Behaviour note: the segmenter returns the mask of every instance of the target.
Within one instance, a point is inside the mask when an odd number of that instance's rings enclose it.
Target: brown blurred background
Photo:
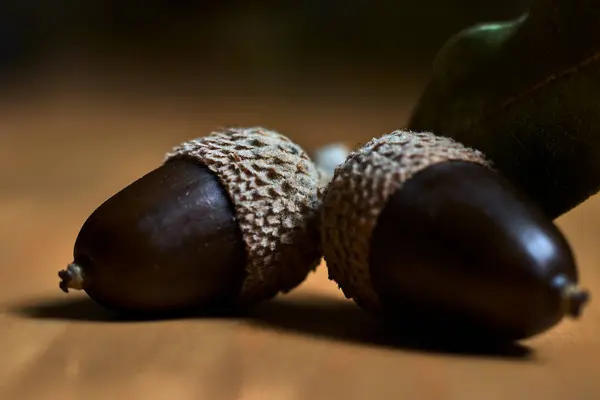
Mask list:
[[[7,0],[0,5],[0,66],[4,76],[3,82],[32,79],[43,71],[102,81],[101,87],[111,80],[123,89],[162,88],[172,92],[178,89],[201,96],[208,86],[215,91],[232,90],[241,94],[270,93],[289,97],[309,93],[316,100],[322,95],[343,90],[362,95],[402,97],[403,86],[422,85],[436,51],[451,34],[474,23],[514,18],[525,10],[530,0],[479,1],[474,0],[367,1],[363,0],[307,0],[299,2],[239,1],[230,0],[218,2],[151,0],[92,0],[84,2],[61,0]]]
[[[3,63],[8,66],[21,59],[49,59],[65,53],[77,53],[97,57],[102,56],[143,63],[149,68],[174,62],[179,66],[199,68],[206,72],[217,70],[266,79],[272,74],[290,79],[295,75],[319,75],[321,68],[329,71],[343,67],[350,72],[373,71],[397,72],[407,67],[418,68],[428,64],[436,51],[449,35],[464,27],[474,23],[515,17],[529,5],[529,0],[482,1],[472,0],[369,1],[363,0],[307,0],[300,2],[238,1],[230,0],[218,2],[151,0],[93,0],[82,2],[63,0],[6,0],[0,6],[0,32]]]
[[[332,140],[347,140],[352,145],[402,126],[428,77],[430,65],[437,51],[449,36],[474,23],[514,18],[526,10],[530,0],[481,1],[471,0],[370,1],[362,0],[305,0],[300,2],[236,1],[207,2],[186,0],[92,0],[84,2],[64,0],[7,0],[0,3],[0,96],[12,107],[23,102],[29,107],[45,100],[54,105],[53,114],[73,114],[73,110],[56,109],[58,102],[55,97],[69,98],[83,107],[85,99],[103,97],[105,102],[125,113],[145,104],[190,111],[187,116],[201,112],[213,115],[212,122],[218,125],[260,123],[285,132],[303,145],[309,145],[302,137],[313,134],[302,130],[302,125],[313,115],[330,111],[332,129],[318,135],[318,144]],[[345,126],[343,115],[363,119],[378,119],[378,123],[363,132],[343,131],[332,126]],[[287,109],[283,118],[273,111],[273,107]],[[104,112],[98,103],[89,107],[97,113]],[[44,128],[27,134],[48,135]],[[93,131],[78,133],[90,137]],[[245,118],[250,113],[256,118]]]

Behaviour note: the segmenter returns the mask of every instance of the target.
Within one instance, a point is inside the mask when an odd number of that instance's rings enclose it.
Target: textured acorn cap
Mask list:
[[[166,160],[177,158],[187,159],[203,164],[216,174],[228,192],[233,203],[237,220],[240,226],[246,250],[246,274],[239,300],[247,304],[271,298],[279,292],[286,292],[294,288],[306,278],[307,274],[318,266],[322,255],[319,237],[319,209],[322,192],[319,172],[302,148],[281,134],[258,127],[245,128],[230,128],[181,144],[166,156]]]
[[[403,131],[396,131],[369,142],[358,150],[351,153],[344,163],[337,167],[333,178],[324,195],[321,216],[321,234],[324,257],[329,271],[329,278],[337,282],[346,297],[352,299],[363,308],[376,312],[379,308],[379,299],[371,284],[369,265],[370,241],[380,213],[392,195],[416,173],[434,164],[453,160],[471,162],[492,167],[481,152],[467,147],[449,138],[437,136],[431,133],[419,133]]]

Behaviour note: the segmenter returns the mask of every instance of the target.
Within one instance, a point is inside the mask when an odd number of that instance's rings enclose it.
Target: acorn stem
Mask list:
[[[565,315],[572,318],[579,318],[584,307],[590,301],[590,295],[588,290],[579,288],[577,284],[572,281],[564,274],[559,274],[553,278],[552,283],[554,287],[558,289],[561,297],[563,310]]]
[[[564,286],[562,292],[563,304],[565,311],[566,315],[572,318],[576,318],[580,317],[583,309],[585,305],[589,302],[590,298],[589,291],[580,288],[576,285],[571,283]]]
[[[74,263],[70,263],[66,269],[59,271],[58,275],[61,280],[59,284],[60,289],[67,293],[68,293],[69,289],[82,290],[84,283],[84,276],[82,268],[78,264]]]
[[[344,162],[351,153],[351,149],[342,143],[331,143],[321,147],[313,151],[310,155],[321,174],[321,183],[328,184],[334,174],[335,168]]]

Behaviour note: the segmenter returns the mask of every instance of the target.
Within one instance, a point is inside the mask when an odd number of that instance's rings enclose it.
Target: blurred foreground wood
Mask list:
[[[162,98],[153,100],[118,96],[90,97],[80,94],[43,92],[24,100],[7,102],[0,110],[0,400],[57,399],[234,400],[427,399],[600,399],[600,303],[594,300],[579,323],[566,322],[548,334],[509,349],[458,351],[428,348],[383,334],[377,323],[340,295],[334,283],[328,281],[324,265],[293,293],[259,307],[254,315],[241,319],[194,319],[132,323],[111,321],[109,315],[82,295],[66,295],[58,290],[56,272],[71,260],[72,243],[83,221],[102,201],[161,162],[163,153],[182,140],[202,135],[221,125],[263,125],[284,132],[308,148],[344,138],[353,145],[403,126],[411,102],[401,98],[388,107],[363,101],[255,99],[251,101],[233,97],[205,100]],[[593,199],[558,221],[571,241],[580,264],[583,285],[600,294],[600,200]]]

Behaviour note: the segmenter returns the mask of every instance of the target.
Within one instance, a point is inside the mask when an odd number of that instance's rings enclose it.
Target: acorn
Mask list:
[[[578,272],[570,246],[560,231],[531,200],[497,172],[481,152],[448,138],[426,133],[396,131],[372,141],[353,153],[337,169],[324,195],[321,216],[322,247],[330,278],[338,283],[344,294],[366,310],[417,329],[429,329],[434,332],[455,333],[493,340],[508,341],[523,339],[547,331],[565,317],[577,318],[590,297],[588,292],[578,287]]]
[[[320,173],[303,149],[281,134],[258,127],[246,128],[231,128],[183,143],[167,155],[164,163],[122,190],[99,206],[83,224],[74,245],[74,261],[59,273],[61,290],[67,292],[71,289],[84,290],[92,299],[105,307],[122,313],[149,314],[195,310],[208,310],[232,306],[248,306],[294,289],[320,262],[321,256],[319,235]]]

